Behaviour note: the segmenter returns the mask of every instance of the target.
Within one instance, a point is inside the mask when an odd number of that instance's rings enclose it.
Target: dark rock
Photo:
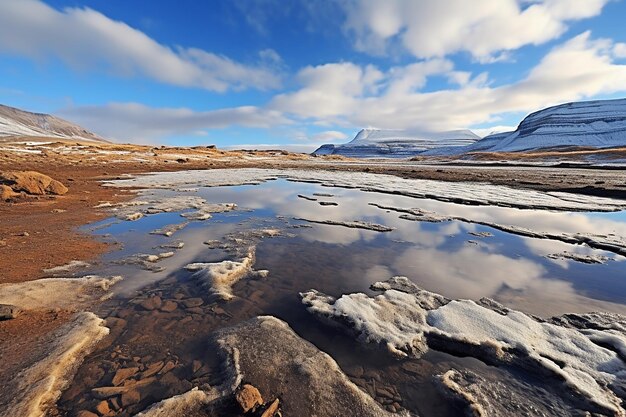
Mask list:
[[[3,320],[7,320],[16,318],[21,312],[21,309],[16,306],[7,304],[0,304],[0,321]]]

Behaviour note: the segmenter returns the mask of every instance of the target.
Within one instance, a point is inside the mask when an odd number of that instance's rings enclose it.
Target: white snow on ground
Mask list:
[[[626,365],[622,358],[626,331],[584,330],[543,322],[521,312],[507,309],[487,300],[480,304],[467,300],[446,301],[439,296],[420,289],[403,277],[396,277],[386,282],[374,284],[373,288],[384,291],[380,296],[369,297],[364,294],[345,294],[337,300],[313,290],[301,294],[303,302],[312,313],[345,326],[362,341],[382,344],[394,355],[419,357],[430,347],[452,353],[474,356],[489,363],[510,364],[541,375],[551,375],[557,380],[562,380],[575,394],[584,398],[589,405],[618,416],[626,415],[617,394],[626,381]]]
[[[583,195],[518,189],[502,186],[479,183],[460,183],[414,179],[406,179],[394,176],[356,172],[314,171],[296,170],[247,169],[220,169],[201,171],[185,171],[147,174],[128,179],[105,181],[105,185],[117,187],[162,188],[175,188],[187,186],[204,186],[209,187],[257,184],[278,178],[286,178],[293,181],[314,182],[327,186],[358,189],[375,192],[397,194],[420,199],[429,199],[466,204],[576,211],[616,211],[626,209],[626,202],[614,199]]]
[[[106,297],[110,287],[123,279],[119,276],[107,278],[92,275],[79,278],[47,278],[19,283],[0,284],[0,303],[15,305],[22,309],[52,309],[57,308],[72,309],[92,299]]]
[[[220,398],[223,394],[214,389],[203,391],[196,387],[185,393],[171,397],[157,403],[144,412],[137,414],[137,417],[161,417],[184,416],[190,416],[199,411],[199,409],[207,404]]]
[[[44,274],[51,275],[53,276],[61,273],[65,273],[73,271],[77,269],[87,268],[91,265],[87,262],[76,260],[72,260],[67,264],[45,269],[43,269]]]
[[[201,281],[208,286],[211,294],[215,295],[224,300],[229,300],[233,298],[231,286],[244,277],[254,272],[252,268],[255,262],[255,247],[250,247],[246,256],[237,261],[225,261],[213,263],[194,263],[186,265],[185,269],[194,272],[193,277]]]
[[[211,213],[219,213],[229,211],[236,209],[236,204],[230,203],[223,203],[213,204],[198,196],[193,196],[175,195],[177,196],[161,197],[157,199],[144,196],[129,202],[125,202],[113,204],[107,202],[98,205],[94,208],[110,208],[113,213],[120,219],[130,221],[135,221],[147,215],[170,212],[175,212],[193,209],[196,211],[182,213],[181,216],[191,220],[206,220],[211,218]]]
[[[96,343],[109,333],[109,329],[104,326],[104,322],[91,312],[82,312],[75,315],[72,320],[45,338],[35,349],[39,360],[25,369],[6,387],[6,394],[13,398],[5,410],[0,410],[0,417],[44,417],[54,404],[72,379],[79,365],[92,350]]]

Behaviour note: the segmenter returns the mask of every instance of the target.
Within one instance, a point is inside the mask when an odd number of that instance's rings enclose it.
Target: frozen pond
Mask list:
[[[536,408],[526,415],[541,415],[542,408],[566,416],[581,405],[570,398],[560,398],[558,387],[542,381],[536,374],[505,366],[493,367],[480,360],[431,349],[419,358],[401,360],[381,354],[377,347],[358,342],[350,333],[320,321],[303,306],[299,293],[313,289],[336,298],[352,293],[377,294],[369,286],[396,276],[404,276],[421,288],[449,299],[492,299],[511,309],[545,318],[570,313],[601,312],[626,314],[626,279],[622,240],[626,233],[626,216],[619,202],[606,203],[610,211],[602,211],[602,200],[579,201],[560,196],[548,207],[536,208],[536,197],[524,199],[503,188],[501,201],[496,186],[485,197],[475,188],[469,197],[454,201],[432,189],[390,194],[361,186],[351,188],[300,176],[275,179],[273,172],[253,182],[253,174],[240,169],[243,185],[237,185],[237,175],[227,181],[208,180],[211,171],[145,188],[138,199],[153,202],[174,202],[189,197],[196,203],[149,211],[146,206],[112,207],[115,217],[86,228],[106,239],[119,243],[120,249],[108,254],[88,272],[104,276],[119,275],[125,279],[113,287],[115,296],[100,306],[100,317],[114,317],[111,335],[105,345],[86,359],[72,385],[58,404],[67,413],[96,405],[93,388],[110,385],[110,377],[119,367],[144,369],[147,363],[172,363],[179,369],[176,378],[158,384],[131,405],[117,404],[115,415],[131,415],[158,401],[200,386],[218,384],[220,359],[207,348],[207,337],[214,331],[260,315],[272,315],[286,322],[298,335],[331,355],[351,380],[389,411],[427,416],[456,416],[463,410],[463,401],[451,400],[435,377],[451,369],[475,372],[483,383],[505,396],[533,395]],[[230,261],[229,268],[243,267],[246,272],[226,289],[207,282],[201,273],[207,266]],[[237,208],[203,210],[200,199],[212,204],[235,203]],[[573,238],[591,241],[591,245],[567,243]]]

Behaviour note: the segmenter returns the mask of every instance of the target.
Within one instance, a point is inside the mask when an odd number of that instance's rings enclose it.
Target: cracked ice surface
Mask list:
[[[185,171],[147,174],[132,178],[105,182],[106,186],[150,188],[176,188],[184,186],[201,186],[212,187],[234,185],[251,185],[279,178],[284,178],[295,181],[319,183],[326,186],[360,189],[366,191],[403,195],[416,198],[424,198],[463,204],[482,205],[489,205],[530,209],[543,209],[577,211],[601,211],[608,212],[626,209],[626,202],[614,199],[557,192],[544,192],[479,183],[461,183],[414,179],[406,179],[394,176],[356,172],[257,169],[253,168],[244,169],[220,169],[201,171]]]
[[[448,300],[438,295],[420,289],[404,277],[395,277],[388,281],[374,284],[373,289],[382,290],[383,294],[373,297],[358,293],[344,295],[337,299],[312,290],[301,294],[303,302],[311,313],[349,329],[363,342],[385,345],[390,353],[403,357],[419,357],[429,348],[456,354],[473,356],[488,363],[516,366],[541,376],[549,375],[557,381],[561,381],[593,412],[601,412],[623,417],[626,413],[621,400],[626,397],[626,365],[623,361],[626,317],[614,315],[620,324],[610,329],[580,329],[574,326],[575,319],[570,319],[567,326],[548,322],[515,310],[510,310],[490,300],[482,300],[478,303],[470,300]]]

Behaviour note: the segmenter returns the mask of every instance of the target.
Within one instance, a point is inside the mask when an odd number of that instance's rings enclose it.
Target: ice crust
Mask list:
[[[147,174],[132,178],[105,182],[105,185],[119,187],[158,188],[175,188],[187,186],[198,186],[215,187],[219,186],[255,184],[279,178],[285,178],[293,181],[312,182],[331,187],[350,188],[382,193],[396,194],[421,199],[431,199],[462,204],[479,205],[489,205],[530,209],[543,209],[573,211],[599,211],[608,212],[626,209],[626,205],[624,201],[601,197],[555,192],[546,192],[518,189],[502,186],[478,183],[460,183],[415,179],[406,179],[390,175],[374,174],[359,172],[314,171],[286,169],[282,170],[247,168],[243,169],[218,169],[202,171],[185,171]]]
[[[230,300],[234,297],[231,286],[244,277],[253,273],[253,266],[255,262],[255,247],[250,247],[246,256],[236,261],[227,260],[213,263],[192,263],[185,266],[186,270],[194,272],[193,277],[208,286],[210,293],[224,300]]]
[[[110,287],[121,280],[121,276],[105,277],[90,275],[78,278],[47,278],[19,283],[4,284],[0,285],[0,303],[15,305],[23,309],[34,309],[75,308],[95,298],[106,297]]]
[[[621,400],[626,397],[626,365],[623,360],[626,335],[623,329],[580,329],[548,322],[517,311],[506,309],[493,302],[483,301],[479,304],[470,300],[448,300],[418,288],[404,277],[395,277],[388,281],[375,284],[372,289],[382,290],[383,294],[373,297],[362,294],[348,294],[336,299],[313,290],[300,294],[308,310],[326,321],[330,320],[350,330],[360,341],[383,345],[394,355],[402,357],[419,357],[429,348],[456,354],[473,356],[488,363],[515,366],[542,376],[549,376],[564,383],[575,395],[581,398],[592,412],[601,412],[623,417],[626,413]]]
[[[188,220],[202,221],[211,218],[211,213],[219,213],[229,211],[236,209],[236,204],[230,203],[209,203],[203,198],[196,196],[192,196],[176,195],[178,196],[164,197],[157,199],[142,197],[131,201],[114,204],[102,204],[95,207],[100,208],[109,208],[120,219],[130,221],[135,221],[140,219],[147,215],[162,213],[185,211],[180,215]]]
[[[328,417],[353,415],[367,417],[409,416],[406,412],[392,414],[384,410],[368,395],[351,382],[331,357],[300,337],[284,322],[272,316],[260,316],[217,331],[210,338],[210,351],[206,354],[214,355],[216,351],[224,359],[221,372],[226,376],[219,386],[204,386],[165,400],[140,413],[137,417],[152,417],[224,415],[223,405],[229,401],[239,385],[244,381],[257,387],[265,399],[276,398],[279,394],[283,415]]]
[[[626,256],[626,239],[618,235],[601,235],[582,233],[557,233],[533,230],[513,225],[508,225],[487,221],[478,220],[460,216],[450,216],[437,213],[416,208],[402,208],[374,203],[369,204],[380,209],[405,213],[399,216],[402,219],[413,221],[433,222],[458,221],[477,224],[490,227],[494,229],[521,236],[539,239],[545,239],[556,240],[571,244],[579,245],[583,244],[592,248],[604,250],[624,256]],[[603,263],[607,261],[606,257],[598,255],[591,255],[587,256],[570,253],[548,255],[551,259],[565,258],[581,262],[594,263]]]
[[[70,322],[64,325],[52,334],[48,336],[37,346],[36,351],[40,359],[22,371],[13,381],[5,394],[12,399],[5,410],[0,410],[0,417],[43,417],[54,404],[73,377],[79,365],[83,360],[93,349],[96,343],[107,335],[110,330],[104,326],[104,321],[88,311],[76,314]]]

